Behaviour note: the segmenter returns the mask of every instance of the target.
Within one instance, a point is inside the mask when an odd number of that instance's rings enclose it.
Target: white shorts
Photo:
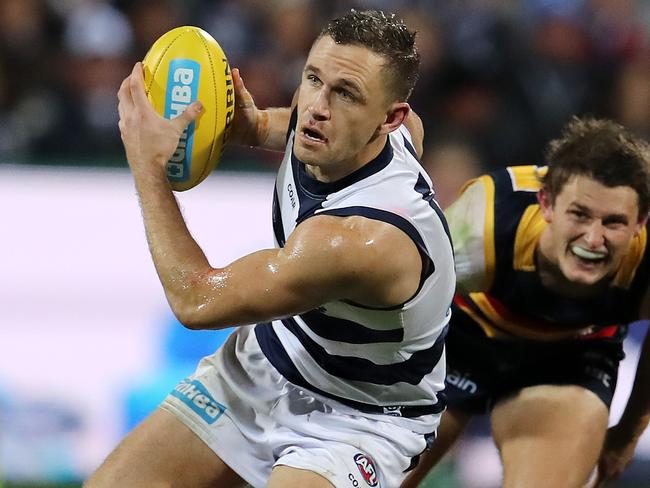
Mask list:
[[[380,487],[384,488],[399,487],[413,461],[426,447],[426,437],[405,426],[411,420],[384,416],[363,415],[347,406],[309,393],[287,382],[268,361],[260,349],[252,326],[238,328],[215,354],[204,358],[193,375],[180,383],[163,402],[162,408],[172,413],[199,436],[220,458],[247,482],[256,488],[265,486],[275,465],[284,465],[315,472],[327,479],[338,488]],[[438,427],[438,416],[426,416],[431,433]]]

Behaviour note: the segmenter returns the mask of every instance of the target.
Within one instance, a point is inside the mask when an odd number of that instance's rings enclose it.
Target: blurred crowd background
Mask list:
[[[422,117],[426,131],[426,164],[436,178],[442,205],[449,198],[444,190],[478,171],[516,163],[538,163],[543,160],[544,146],[573,114],[613,117],[642,136],[650,137],[650,0],[209,0],[0,0],[0,161],[27,162],[55,161],[72,164],[124,164],[117,125],[115,92],[135,61],[140,60],[158,36],[176,26],[190,24],[204,28],[221,43],[233,67],[239,67],[259,106],[280,106],[289,104],[313,38],[328,19],[350,8],[378,8],[399,13],[418,34],[418,44],[422,57],[421,76],[410,103]],[[274,157],[233,149],[226,159],[228,164]]]

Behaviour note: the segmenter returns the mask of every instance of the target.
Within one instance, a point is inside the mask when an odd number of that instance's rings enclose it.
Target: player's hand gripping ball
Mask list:
[[[156,111],[166,118],[171,119],[179,115],[194,101],[201,100],[204,109],[199,117],[187,127],[181,136],[178,147],[166,166],[167,175],[173,190],[183,191],[198,185],[216,167],[226,143],[235,108],[235,95],[229,64],[223,51],[214,38],[200,28],[186,26],[173,29],[162,36],[153,44],[143,60],[145,87],[148,97]]]

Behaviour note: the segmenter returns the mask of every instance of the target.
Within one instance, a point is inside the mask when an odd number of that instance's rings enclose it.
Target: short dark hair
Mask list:
[[[385,68],[389,75],[389,86],[390,94],[400,101],[408,100],[418,78],[420,57],[415,45],[415,31],[409,31],[404,22],[393,14],[386,14],[382,11],[376,10],[359,11],[352,9],[351,11],[330,21],[319,35],[318,39],[328,35],[338,44],[354,44],[363,46],[382,56],[386,59]]]
[[[577,175],[587,176],[608,187],[625,186],[633,188],[638,196],[639,218],[645,217],[650,209],[650,147],[647,142],[635,136],[621,125],[608,119],[582,118],[574,117],[565,127],[560,138],[554,140],[549,143],[546,158],[548,170],[542,181],[553,202],[570,178]]]

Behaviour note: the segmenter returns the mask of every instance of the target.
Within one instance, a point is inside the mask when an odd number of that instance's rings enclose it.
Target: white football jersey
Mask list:
[[[419,164],[408,130],[403,126],[390,134],[383,150],[375,159],[339,181],[324,184],[311,177],[293,152],[295,117],[294,111],[284,159],[276,181],[273,209],[273,223],[276,245],[282,247],[291,233],[303,220],[319,215],[358,216],[390,223],[405,232],[417,246],[423,261],[420,285],[415,295],[403,304],[388,308],[375,308],[347,301],[335,301],[300,315],[256,325],[255,334],[266,357],[287,380],[296,385],[369,414],[384,414],[411,418],[440,413],[445,407],[444,395],[440,394],[444,388],[445,368],[444,342],[455,285],[454,258],[448,230],[443,214],[435,201],[431,180]]]

